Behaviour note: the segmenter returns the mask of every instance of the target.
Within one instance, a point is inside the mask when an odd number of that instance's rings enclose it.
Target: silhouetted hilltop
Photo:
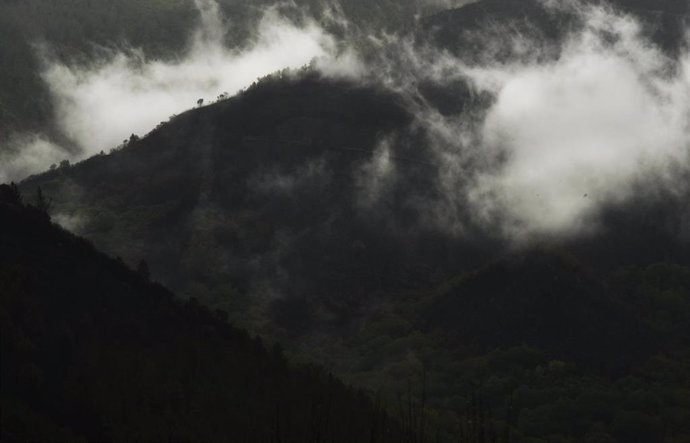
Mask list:
[[[199,13],[193,0],[154,1],[148,0],[112,0],[107,3],[84,0],[66,0],[51,2],[40,0],[1,0],[0,5],[0,57],[4,68],[0,73],[0,141],[5,142],[11,131],[42,131],[54,136],[54,106],[47,86],[41,77],[46,55],[76,65],[96,63],[108,57],[113,48],[137,48],[149,59],[173,60],[185,51],[191,33],[195,31],[199,20]],[[250,2],[231,0],[217,0],[223,15],[232,22],[224,36],[229,47],[241,48],[252,38],[265,11],[270,8],[276,8],[290,18],[303,19],[305,14],[316,18],[325,27],[337,33],[341,29],[333,25],[331,3],[318,0],[297,0],[292,6],[271,0],[254,0]],[[395,31],[411,25],[422,4],[416,0],[380,0],[365,2],[354,0],[344,0],[340,2],[342,15],[339,19],[347,20],[355,27],[374,27]]]

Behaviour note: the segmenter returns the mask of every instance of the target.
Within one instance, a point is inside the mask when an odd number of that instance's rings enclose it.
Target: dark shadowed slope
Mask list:
[[[425,320],[427,329],[439,331],[449,339],[453,346],[470,353],[520,345],[527,345],[544,351],[550,356],[583,365],[604,373],[617,372],[661,350],[663,346],[659,336],[639,312],[621,299],[621,289],[574,260],[558,254],[535,251],[529,254],[509,257],[462,278],[445,287],[430,309]]]
[[[399,441],[399,436],[368,397],[351,389],[316,368],[292,369],[277,346],[270,352],[244,332],[227,324],[225,314],[201,307],[193,300],[181,304],[164,288],[148,281],[144,271],[136,272],[95,250],[91,244],[51,224],[43,211],[20,203],[13,189],[5,185],[0,186],[0,220],[1,434],[3,442],[20,441],[339,441]]]

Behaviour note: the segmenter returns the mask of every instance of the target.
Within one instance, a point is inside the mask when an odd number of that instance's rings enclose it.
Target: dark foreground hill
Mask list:
[[[35,207],[21,205],[12,187],[0,185],[0,223],[1,431],[2,441],[243,441],[247,442],[306,441],[401,441],[393,422],[386,422],[384,413],[365,394],[352,390],[318,368],[293,369],[277,346],[268,352],[259,340],[228,324],[224,313],[210,311],[193,300],[182,302],[161,286],[149,282],[144,268],[135,273],[122,263],[95,250],[91,244],[51,224],[46,214]]]

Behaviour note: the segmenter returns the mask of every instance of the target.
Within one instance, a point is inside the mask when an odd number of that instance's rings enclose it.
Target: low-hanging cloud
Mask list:
[[[329,57],[337,52],[335,40],[311,20],[299,26],[279,16],[275,10],[269,10],[259,24],[255,38],[247,48],[229,49],[224,46],[225,29],[216,3],[211,0],[195,0],[202,17],[202,25],[194,35],[189,51],[174,61],[148,60],[138,51],[119,52],[109,59],[91,67],[70,66],[57,62],[49,63],[43,75],[55,99],[58,123],[65,133],[79,145],[85,153],[94,153],[117,145],[130,134],[147,132],[172,114],[188,109],[200,99],[209,101],[224,93],[234,94],[260,77],[285,68],[297,68],[310,63],[314,59]]]
[[[667,177],[671,166],[687,163],[690,144],[690,65],[686,54],[679,60],[672,60],[660,49],[644,38],[640,24],[629,16],[616,14],[611,10],[595,8],[586,12],[586,28],[568,39],[558,60],[542,64],[522,66],[506,66],[506,77],[493,92],[496,98],[481,128],[485,149],[505,152],[506,160],[502,168],[480,177],[474,192],[500,205],[499,216],[515,223],[507,228],[531,232],[560,233],[595,228],[597,211],[606,203],[630,198],[636,182],[652,175],[657,186],[676,186]]]
[[[11,137],[0,150],[0,183],[8,182],[17,180],[37,171],[45,169],[49,165],[58,163],[65,159],[65,154],[61,147],[52,142],[47,138],[43,136],[35,134],[18,134]]]
[[[513,37],[516,49],[509,58],[490,61],[440,51],[436,48],[404,43],[395,52],[401,61],[389,62],[386,84],[408,96],[419,125],[427,129],[427,138],[439,161],[438,185],[442,195],[423,209],[428,219],[452,233],[462,234],[468,225],[481,225],[519,242],[538,236],[558,236],[578,234],[597,229],[599,211],[608,203],[630,200],[641,183],[678,192],[682,188],[673,178],[673,170],[687,166],[690,142],[690,54],[671,56],[650,40],[638,19],[605,6],[584,6],[577,2],[555,6],[545,3],[546,9],[557,7],[577,15],[581,25],[567,35],[554,54],[553,41],[545,42],[517,32]],[[470,86],[471,94],[456,99],[476,101],[461,115],[443,115],[420,94],[417,84],[427,81],[450,84],[458,79]],[[400,65],[408,67],[407,75],[401,74]]]

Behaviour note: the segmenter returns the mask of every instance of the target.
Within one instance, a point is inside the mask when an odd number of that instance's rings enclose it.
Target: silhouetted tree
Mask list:
[[[0,185],[0,202],[8,203],[13,204],[21,204],[21,195],[16,184],[13,182],[8,185],[4,184]]]
[[[146,280],[149,281],[150,279],[150,270],[147,262],[143,259],[139,262],[139,263],[137,267],[137,273],[141,276]]]
[[[52,204],[52,200],[46,197],[43,192],[41,187],[38,187],[36,193],[35,201],[34,202],[34,206],[41,211],[47,214],[50,210]]]

